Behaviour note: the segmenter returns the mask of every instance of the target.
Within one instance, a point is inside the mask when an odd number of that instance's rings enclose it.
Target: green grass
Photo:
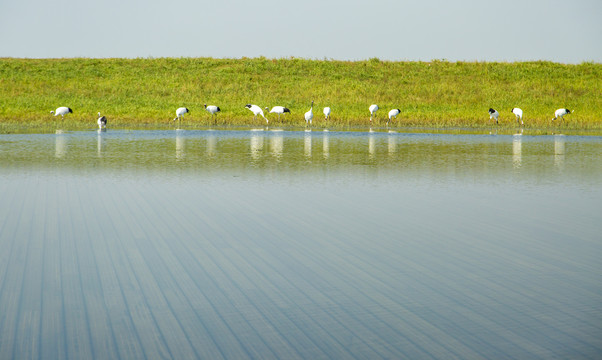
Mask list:
[[[20,128],[46,129],[55,127],[55,119],[49,112],[59,106],[69,106],[75,111],[62,122],[63,127],[75,129],[94,127],[98,110],[108,117],[110,126],[133,126],[150,127],[165,126],[175,115],[175,109],[184,105],[192,111],[185,120],[188,127],[213,125],[209,115],[203,108],[204,103],[218,105],[222,110],[218,117],[217,126],[260,125],[264,120],[253,122],[251,112],[243,107],[248,103],[266,106],[284,105],[292,110],[280,123],[304,126],[303,116],[314,99],[314,126],[323,126],[322,107],[332,107],[332,118],[327,125],[332,127],[369,126],[369,104],[376,103],[380,108],[375,126],[383,126],[389,109],[398,108],[402,111],[392,126],[415,127],[464,127],[475,128],[491,126],[487,111],[491,106],[500,112],[500,127],[516,127],[516,121],[510,110],[514,107],[523,108],[525,115],[525,127],[542,129],[559,126],[551,121],[555,109],[564,107],[577,111],[567,117],[563,126],[575,129],[602,129],[602,64],[592,63],[569,65],[547,62],[498,63],[484,62],[393,62],[374,59],[353,62],[324,60],[247,58],[236,59],[187,58],[128,59],[25,59],[1,58],[0,63],[0,133]],[[278,123],[272,113],[271,122]]]

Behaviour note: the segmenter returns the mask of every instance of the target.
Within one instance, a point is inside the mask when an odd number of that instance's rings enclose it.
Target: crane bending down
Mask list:
[[[331,108],[329,107],[325,107],[323,110],[324,115],[325,117],[325,121],[330,119]]]
[[[312,101],[310,110],[304,114],[305,120],[307,126],[307,123],[312,124],[313,114],[313,107],[314,101]]]
[[[375,118],[375,114],[379,109],[378,105],[374,104],[369,107],[370,115],[370,123],[372,123],[372,119],[374,115]]]
[[[259,106],[250,104],[247,104],[245,107],[251,111],[253,112],[254,116],[253,120],[256,120],[257,115],[261,115],[266,121],[266,125],[267,124],[269,123],[267,118],[265,117],[263,112],[261,108]]]
[[[498,124],[499,112],[496,110],[492,108],[489,109],[490,120],[493,119],[495,119],[496,124]]]
[[[523,113],[522,109],[518,108],[514,108],[510,111],[516,116],[517,124],[520,120],[520,124],[523,125],[524,123],[522,119],[523,117]]]
[[[188,113],[189,111],[190,110],[185,107],[181,107],[176,110],[176,117],[171,121],[180,120],[183,118],[184,114]]]
[[[284,114],[285,113],[290,113],[290,109],[287,108],[282,106],[275,106],[268,112],[270,113],[274,113],[278,114],[278,120],[280,120],[280,115]],[[265,107],[265,110],[268,110],[268,107]]]
[[[392,118],[396,118],[400,113],[400,109],[393,109],[389,111],[388,116],[387,127]]]
[[[66,107],[62,106],[64,107],[59,107],[55,110],[49,112],[52,114],[54,114],[55,117],[59,115],[61,115],[61,116],[63,119],[65,115],[69,113],[73,113],[72,109],[68,107]]]
[[[107,123],[107,119],[105,116],[101,116],[101,114],[102,113],[98,112],[98,117],[99,115],[97,122],[99,129],[107,128],[106,127]]]
[[[213,118],[214,114],[216,119],[217,116],[217,113],[221,111],[221,110],[218,106],[212,105],[210,105],[204,104],[205,109],[210,113]]]
[[[560,122],[562,123],[563,117],[568,114],[570,114],[572,113],[569,109],[563,108],[559,109],[558,108],[555,112],[555,117],[551,120],[553,121],[557,119],[558,118],[560,118]],[[574,110],[573,111],[574,113]]]

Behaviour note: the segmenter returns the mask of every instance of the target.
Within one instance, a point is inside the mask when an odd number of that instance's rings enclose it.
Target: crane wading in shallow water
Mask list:
[[[331,108],[329,107],[325,107],[323,110],[324,115],[325,117],[325,121],[330,119]]]
[[[106,128],[107,123],[107,119],[105,116],[101,116],[101,114],[102,113],[98,112],[98,117],[99,115],[97,122],[99,129],[103,129]]]
[[[489,112],[490,117],[490,121],[491,119],[495,119],[496,124],[498,124],[499,112],[496,110],[492,108],[490,108],[488,112]]]
[[[218,115],[216,114],[222,110],[217,106],[204,104],[205,109],[210,113],[213,118],[215,115],[215,122]]]
[[[522,119],[523,117],[523,113],[522,109],[518,108],[514,108],[510,111],[516,116],[517,124],[520,120],[520,124],[522,125],[524,124]]]
[[[560,123],[562,123],[563,117],[568,114],[574,113],[574,109],[572,112],[568,109],[566,108],[560,108],[562,109],[557,109],[555,112],[555,117],[551,120],[553,121],[557,119],[558,118],[560,118]]]
[[[172,121],[178,120],[181,121],[182,117],[183,119],[184,114],[188,113],[189,111],[190,110],[185,107],[181,107],[176,110],[176,116]]]
[[[389,111],[388,116],[387,127],[392,118],[396,118],[400,113],[400,109],[393,109]]]
[[[62,106],[64,107],[59,107],[55,110],[49,112],[52,114],[54,114],[55,117],[59,115],[61,115],[61,118],[64,118],[65,115],[69,113],[73,113],[72,109],[68,107],[66,107]]]
[[[379,109],[378,105],[374,104],[369,107],[370,115],[370,123],[372,123],[372,119],[374,115],[375,118],[375,114]]]
[[[311,107],[309,111],[304,114],[305,119],[306,123],[307,126],[308,122],[310,126],[312,124],[313,114],[313,106],[314,102],[312,99],[311,106]]]
[[[278,114],[278,120],[280,120],[280,115],[284,114],[285,113],[290,113],[290,111],[288,108],[281,106],[275,106],[268,112],[270,113],[274,113]],[[268,107],[265,107],[265,110],[268,110]]]
[[[261,115],[266,121],[266,125],[267,124],[269,123],[267,118],[265,117],[263,112],[261,108],[259,106],[251,104],[247,104],[245,107],[251,111],[253,112],[254,116],[253,120],[256,120],[257,115]]]

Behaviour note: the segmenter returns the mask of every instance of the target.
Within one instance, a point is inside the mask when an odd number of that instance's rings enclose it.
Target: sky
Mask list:
[[[602,0],[447,0],[375,0],[367,1],[345,0],[199,0],[0,0],[0,57],[51,58],[84,57],[92,58],[199,57],[234,58],[249,57],[360,60],[377,57],[383,60],[426,61],[441,59],[452,61],[517,61],[546,60],[563,63],[602,62]]]

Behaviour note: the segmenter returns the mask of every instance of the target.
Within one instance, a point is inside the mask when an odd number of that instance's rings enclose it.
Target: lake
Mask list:
[[[252,130],[78,131],[74,133],[0,135],[0,359],[153,359],[157,358],[252,359],[506,359],[599,359],[602,354],[602,137],[569,135],[532,136],[522,135]]]

